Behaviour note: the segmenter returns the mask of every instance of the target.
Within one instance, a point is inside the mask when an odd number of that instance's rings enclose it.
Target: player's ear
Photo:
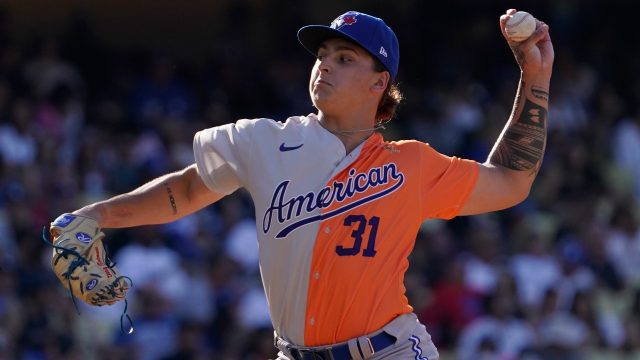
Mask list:
[[[390,80],[390,75],[388,71],[383,71],[381,72],[377,72],[376,75],[375,81],[371,89],[377,92],[380,91],[385,91]]]

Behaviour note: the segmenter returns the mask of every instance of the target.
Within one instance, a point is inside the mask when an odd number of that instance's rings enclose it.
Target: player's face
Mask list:
[[[309,87],[310,95],[315,107],[324,112],[340,114],[343,109],[347,109],[364,104],[371,104],[376,107],[381,94],[376,89],[375,84],[380,81],[381,73],[374,71],[374,61],[367,51],[351,42],[337,38],[326,40],[319,48],[316,61],[312,70]]]

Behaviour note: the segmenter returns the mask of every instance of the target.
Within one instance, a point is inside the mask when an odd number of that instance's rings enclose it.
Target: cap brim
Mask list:
[[[309,25],[301,28],[297,34],[298,39],[305,49],[315,56],[317,55],[317,50],[323,42],[330,38],[341,38],[352,42],[361,46],[355,39],[337,30],[325,25]]]

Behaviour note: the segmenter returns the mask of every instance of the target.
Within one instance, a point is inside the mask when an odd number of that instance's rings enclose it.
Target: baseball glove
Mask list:
[[[66,289],[70,291],[72,295],[91,305],[97,306],[110,305],[125,298],[129,288],[130,278],[121,275],[106,253],[103,241],[105,235],[99,228],[96,220],[85,216],[65,213],[61,215],[51,223],[50,230],[53,248],[52,259],[52,265],[54,273]]]

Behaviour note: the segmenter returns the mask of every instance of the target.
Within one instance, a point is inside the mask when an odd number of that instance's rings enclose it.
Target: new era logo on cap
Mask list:
[[[383,65],[390,74],[393,80],[396,78],[399,65],[399,46],[397,38],[392,29],[381,19],[367,14],[354,11],[349,11],[337,17],[329,26],[323,25],[309,25],[301,28],[298,32],[298,38],[301,44],[310,52],[314,55],[316,55],[317,50],[324,41],[331,38],[340,38],[351,41],[365,49]]]

